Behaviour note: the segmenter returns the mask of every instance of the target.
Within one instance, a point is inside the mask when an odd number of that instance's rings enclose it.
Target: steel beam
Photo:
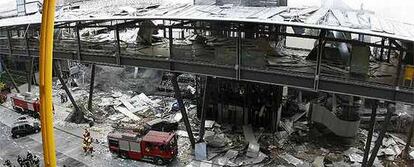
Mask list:
[[[10,79],[17,93],[20,93],[20,91],[13,77],[6,66],[4,62],[5,61],[1,61],[1,63],[5,72],[6,72]]]
[[[414,100],[412,97],[414,96],[414,92],[410,90],[403,90],[401,89],[397,90],[394,86],[367,84],[368,83],[353,81],[354,82],[341,80],[337,78],[329,78],[324,76],[320,78],[319,87],[320,91],[336,93],[346,95],[350,95],[363,97],[375,99],[379,100],[390,101],[400,102],[414,104]]]
[[[83,60],[81,58],[81,46],[80,31],[79,33],[80,27],[78,26],[75,27],[76,36],[77,44],[78,44],[77,51],[77,60],[79,61]],[[79,24],[78,22],[77,25]]]
[[[388,104],[387,110],[387,114],[384,121],[382,126],[381,129],[379,136],[378,135],[376,142],[375,140],[375,145],[372,151],[368,161],[366,167],[370,167],[372,166],[374,161],[377,156],[379,149],[382,145],[382,142],[385,135],[387,131],[387,129],[391,119],[391,117],[395,110],[395,105],[393,104]]]
[[[397,49],[399,50],[400,48],[395,47],[391,45],[387,46],[384,46],[380,44],[373,43],[355,40],[349,39],[344,39],[328,37],[323,37],[322,39],[329,42],[342,42],[351,44],[364,45],[381,48],[390,49]],[[311,39],[320,39],[320,36],[302,34],[298,34],[283,32],[279,32],[278,35],[292,37],[304,38]],[[217,30],[217,28],[201,27],[180,26],[173,26],[173,28],[189,29],[198,30]],[[267,34],[271,35],[273,33],[269,31],[270,32],[260,32],[263,34]],[[233,31],[233,29],[223,28],[219,30],[224,30]],[[321,31],[328,31],[330,30],[326,30],[322,29]],[[243,31],[245,31],[245,29],[240,29]],[[404,47],[403,50],[405,50]]]
[[[380,61],[383,61],[383,57],[384,49],[383,47],[385,46],[385,38],[382,38],[381,42],[381,46],[384,46],[380,48],[380,59],[379,57]]]
[[[370,125],[368,130],[369,130],[365,146],[364,155],[362,165],[364,167],[366,166],[369,155],[371,143],[372,142],[372,138],[375,127],[376,120],[376,116],[378,105],[378,101],[376,100],[374,100],[374,103],[372,105],[372,111],[370,121]]]
[[[391,85],[370,83],[364,81],[346,80],[342,78],[325,76],[320,76],[319,80],[318,91],[348,95],[359,96],[374,99],[407,103],[414,104],[414,92],[411,90],[401,88],[397,90],[391,82]],[[160,70],[195,74],[230,79],[235,79],[236,74],[233,66],[229,65],[222,65],[185,60],[174,60],[162,58],[152,58],[141,56],[130,56],[126,55],[121,57],[121,65],[126,66],[130,66],[150,68]],[[240,67],[241,72],[240,80],[245,81],[255,82],[268,84],[283,85],[307,90],[314,91],[314,74],[284,70],[256,69],[245,67]],[[109,56],[95,55],[83,53],[82,56],[82,63],[90,63],[106,65],[116,65],[116,58],[113,56]],[[76,52],[70,52],[55,51],[54,54],[55,59],[76,60]],[[33,56],[38,57],[37,52],[32,52]],[[7,53],[2,55],[9,56]],[[28,56],[26,55],[21,55],[21,57]]]
[[[409,159],[409,154],[410,148],[412,141],[414,130],[414,117],[411,121],[411,126],[409,130],[408,136],[405,147],[403,151],[403,155],[402,153],[403,158],[408,159]]]
[[[30,66],[28,78],[28,92],[31,92],[31,88],[33,81],[34,64],[34,56],[33,58],[30,54],[30,48],[27,33],[26,31],[25,38],[25,42],[27,55],[29,56],[31,60],[30,61]]]
[[[98,25],[93,26],[88,25],[91,21],[91,20],[76,21],[83,27],[81,28],[92,28],[105,27],[109,29],[113,29],[117,26],[125,28],[130,27],[132,28],[139,27],[134,23],[139,22],[145,20],[152,20],[148,18],[137,19],[133,19],[129,18],[130,19],[122,19],[114,20],[108,19],[92,21],[92,22],[98,22],[121,21],[126,21],[128,20],[129,22],[122,23],[117,25]],[[283,24],[261,23],[251,23],[260,26],[264,26],[262,25],[269,27],[272,25],[288,27],[297,27],[315,30],[336,31],[355,33],[358,33],[346,30],[338,30],[326,28],[318,27],[313,27],[304,25],[302,26],[298,26]],[[186,26],[177,25],[173,28],[192,29],[204,29],[208,31],[209,27]],[[291,33],[284,35],[287,36],[295,36],[305,38],[311,37],[310,38],[318,39],[318,37],[305,35],[301,34],[289,34]],[[198,20],[182,19],[174,20],[174,21],[189,22],[203,21],[204,22],[211,22],[214,20]],[[382,38],[387,37],[375,34],[360,33],[358,34],[366,35],[374,37],[378,37]],[[330,41],[338,41],[339,43],[339,40],[343,42],[347,40],[345,39],[338,39],[332,38],[328,40],[328,38],[325,40]],[[241,23],[243,24],[243,22],[231,21],[223,21],[224,24]],[[381,45],[379,44],[370,43],[366,43],[366,45],[377,47],[381,47]],[[73,26],[69,26],[57,25],[57,27],[62,28],[73,28]],[[157,18],[151,19],[153,20],[164,20],[166,19]],[[260,33],[265,34],[269,32],[266,28],[267,31],[263,31]],[[358,41],[352,40],[348,40],[347,41],[352,42],[356,42]],[[79,23],[84,22],[85,22],[86,26],[85,26]],[[399,48],[395,47],[392,48],[399,50]],[[36,26],[39,24],[34,24],[32,25]],[[20,25],[23,26],[27,26],[27,24],[25,25]],[[63,23],[66,24],[67,21]],[[190,24],[188,25],[192,25],[194,24]],[[402,39],[400,40],[404,40],[406,39]],[[75,22],[76,20],[72,21]]]
[[[184,104],[181,93],[178,83],[177,76],[179,75],[176,73],[175,72],[171,80],[174,89],[175,95],[175,97],[177,101],[183,118],[184,124],[185,124],[189,139],[191,143],[192,148],[194,149],[195,145],[195,140],[192,131],[191,127]]]
[[[59,80],[61,84],[63,89],[64,89],[70,100],[75,109],[76,114],[77,113],[80,113],[81,111],[73,97],[64,80],[61,75],[59,64],[60,63],[55,62],[54,69],[55,73]]]
[[[391,55],[391,48],[388,49],[387,58],[387,62],[390,63]],[[388,46],[391,47],[392,47],[392,40],[390,39],[388,39],[389,43],[388,41]]]
[[[236,80],[240,80],[241,72],[240,74],[241,70],[240,69],[242,65],[242,43],[241,32],[239,29],[237,32],[236,52],[236,63],[235,67],[236,73]]]
[[[10,30],[7,30],[6,34],[7,36],[8,42],[8,46],[9,54],[12,55],[12,48],[11,39]]]
[[[397,69],[396,78],[394,82],[394,85],[396,89],[399,89],[399,83],[402,69],[400,68],[402,68],[403,56],[404,53],[401,49],[400,54],[398,58],[397,67]]]
[[[211,80],[211,77],[207,76],[205,79],[205,81],[203,87],[203,95],[202,104],[200,124],[199,141],[204,141],[203,136],[204,138],[205,130],[205,122],[207,109],[209,102],[207,95],[208,95],[207,91],[208,85],[209,80]]]
[[[34,61],[35,61],[33,57],[32,56],[30,63],[30,67],[29,71],[30,69],[28,76],[28,92],[31,92],[31,88],[33,81],[34,65]]]
[[[397,47],[397,50],[402,50],[406,50],[407,48],[401,45],[394,40],[392,40],[391,43]],[[400,49],[398,49],[398,48],[399,48]]]
[[[166,38],[167,38],[166,30],[165,25],[165,20],[162,21],[164,26],[163,31],[163,37]]]
[[[91,111],[92,111],[92,106],[93,92],[94,88],[95,72],[95,64],[92,64],[91,71],[90,86],[89,92],[88,105],[88,110]]]
[[[319,37],[320,37],[318,41],[317,56],[316,62],[317,60],[315,73],[314,80],[314,90],[318,91],[319,86],[319,82],[320,76],[321,71],[322,57],[324,50],[326,42],[323,38],[326,36],[326,31],[322,30],[321,31]]]
[[[121,60],[120,56],[121,58],[121,48],[120,43],[119,28],[117,27],[115,28],[115,32],[116,48],[116,64],[119,65],[120,65],[121,61],[120,58]]]
[[[172,32],[173,30],[171,26],[169,27],[168,28],[168,32],[169,48],[169,58],[170,60],[174,60],[173,45],[173,32]],[[174,63],[170,63],[169,65],[169,69],[172,70],[176,69],[175,68]]]

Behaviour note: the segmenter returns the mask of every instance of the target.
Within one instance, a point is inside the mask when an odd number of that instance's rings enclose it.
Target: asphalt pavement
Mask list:
[[[84,129],[78,128],[70,128],[58,126],[55,125],[55,129],[54,133],[56,146],[56,157],[58,166],[77,167],[87,166],[100,167],[119,167],[123,166],[130,167],[141,166],[139,167],[156,166],[152,164],[144,162],[118,158],[118,157],[110,153],[106,145],[98,143],[93,144],[95,151],[92,156],[85,156],[82,150],[82,141],[81,137]],[[0,158],[1,164],[7,159],[11,161],[14,165],[18,166],[17,161],[17,155],[26,156],[28,151],[39,157],[41,161],[41,166],[43,166],[43,153],[41,133],[34,134],[16,139],[11,138],[10,127],[17,118],[21,116],[21,115],[6,107],[0,106]]]

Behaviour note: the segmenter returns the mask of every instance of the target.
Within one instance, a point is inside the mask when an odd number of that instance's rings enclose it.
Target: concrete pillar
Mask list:
[[[333,93],[332,96],[332,112],[334,112],[335,114],[337,107],[336,96],[337,95]]]
[[[138,74],[138,67],[135,67],[134,74],[134,79],[136,79]]]
[[[282,96],[285,97],[288,95],[288,87],[287,86],[283,86],[283,91]]]

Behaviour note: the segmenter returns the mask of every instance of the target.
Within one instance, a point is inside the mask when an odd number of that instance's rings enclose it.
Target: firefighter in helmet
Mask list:
[[[83,138],[86,139],[84,138],[90,137],[90,131],[89,133],[88,129],[85,128],[85,130],[83,134]]]
[[[91,153],[93,152],[92,142],[93,140],[91,136],[89,131],[86,128],[85,131],[83,135],[83,151],[87,154],[88,152]]]

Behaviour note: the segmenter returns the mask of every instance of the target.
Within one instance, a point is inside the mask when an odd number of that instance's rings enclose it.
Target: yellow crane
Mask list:
[[[43,0],[42,19],[40,39],[40,46],[39,69],[40,81],[39,85],[40,91],[40,111],[41,119],[43,151],[44,157],[44,161],[45,167],[55,167],[56,165],[55,140],[54,142],[53,116],[52,107],[52,74],[53,52],[54,28],[55,6],[55,0]]]

